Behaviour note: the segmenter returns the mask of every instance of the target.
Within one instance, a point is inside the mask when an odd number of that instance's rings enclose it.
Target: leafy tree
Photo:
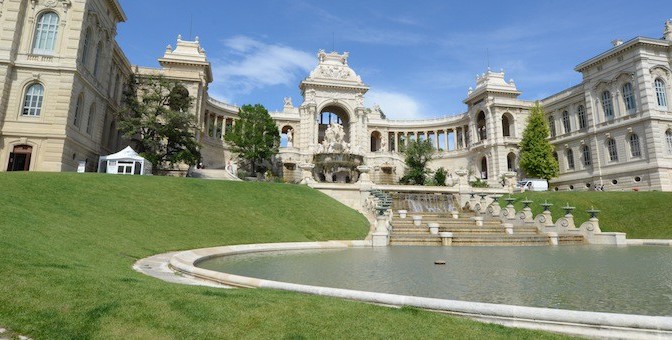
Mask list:
[[[550,179],[557,176],[559,170],[558,163],[553,156],[554,147],[550,143],[548,139],[549,135],[549,130],[543,109],[538,102],[532,107],[528,121],[527,126],[523,133],[523,137],[520,146],[520,166],[527,176],[546,179]]]
[[[280,135],[277,126],[265,108],[260,103],[255,105],[243,105],[239,111],[239,118],[234,125],[231,131],[225,134],[225,140],[231,144],[231,151],[236,153],[250,164],[252,173],[257,173],[258,167],[265,162],[271,162],[274,155],[278,153],[278,149],[280,142]]]
[[[189,95],[188,90],[177,81],[168,80],[162,77],[138,77],[132,76],[124,93],[124,106],[115,114],[119,129],[137,150],[140,154],[152,163],[154,171],[181,163],[192,165],[196,164],[200,158],[199,145],[196,140],[194,132],[196,128],[195,116],[188,112],[193,99]]]
[[[435,172],[434,175],[434,179],[435,185],[440,186],[445,186],[446,184],[447,172],[443,167],[439,167]]]
[[[421,140],[410,141],[404,149],[405,156],[405,162],[407,166],[406,174],[400,179],[401,183],[405,184],[424,185],[428,175],[431,171],[427,168],[427,164],[431,159],[434,149],[430,140]]]

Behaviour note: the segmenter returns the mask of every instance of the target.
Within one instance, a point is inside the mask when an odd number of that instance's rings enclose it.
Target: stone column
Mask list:
[[[453,129],[453,141],[454,149],[456,150],[458,149],[457,140],[457,133],[456,129]],[[446,141],[447,139],[448,141],[448,136],[446,136]],[[448,144],[448,142],[447,140],[447,144]]]

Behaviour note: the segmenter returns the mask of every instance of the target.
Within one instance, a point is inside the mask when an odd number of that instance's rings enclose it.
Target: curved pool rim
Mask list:
[[[632,338],[651,338],[672,337],[672,317],[639,315],[569,310],[452,300],[336,288],[299,284],[255,278],[214,271],[197,267],[198,263],[212,258],[235,255],[276,251],[338,249],[372,246],[370,241],[347,241],[304,242],[247,244],[195,249],[177,253],[170,260],[169,266],[179,273],[231,286],[250,288],[270,288],[346,299],[393,306],[408,306],[468,317],[477,320],[507,326],[551,331],[585,336]]]

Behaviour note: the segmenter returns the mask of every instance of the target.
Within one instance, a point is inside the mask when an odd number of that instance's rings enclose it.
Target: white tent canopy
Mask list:
[[[98,172],[102,173],[117,174],[144,175],[151,174],[151,170],[152,168],[151,163],[142,157],[129,146],[124,149],[114,154],[100,157],[99,162]]]

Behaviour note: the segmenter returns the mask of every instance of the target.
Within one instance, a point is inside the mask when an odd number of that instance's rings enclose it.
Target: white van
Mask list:
[[[521,191],[525,190],[526,191],[548,191],[548,184],[547,180],[543,179],[524,179],[522,180],[517,182],[517,187],[521,189]]]

